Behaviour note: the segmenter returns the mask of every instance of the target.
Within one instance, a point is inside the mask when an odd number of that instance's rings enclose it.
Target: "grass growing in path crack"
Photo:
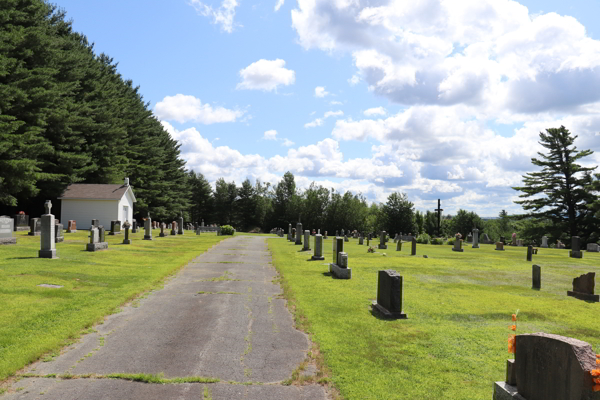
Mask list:
[[[310,333],[331,373],[331,379],[345,400],[362,399],[435,399],[444,398],[465,400],[491,398],[493,382],[505,379],[506,371],[507,344],[511,314],[519,309],[519,333],[544,332],[568,336],[589,342],[596,352],[600,354],[600,329],[597,322],[598,304],[587,303],[565,295],[571,289],[573,278],[590,271],[600,273],[600,253],[586,253],[584,259],[570,259],[567,250],[540,249],[533,262],[526,262],[526,247],[506,247],[504,252],[495,251],[493,245],[481,245],[480,250],[466,247],[463,253],[451,252],[451,246],[417,245],[417,256],[410,256],[410,248],[397,252],[392,249],[386,250],[387,258],[379,253],[367,253],[367,247],[353,240],[344,244],[352,271],[352,280],[337,280],[328,275],[328,265],[306,261],[306,255],[298,252],[292,243],[271,239],[268,243],[273,255],[273,263],[282,276],[281,283],[298,327]],[[403,310],[408,316],[408,320],[385,320],[371,313],[370,302],[376,298],[378,270],[394,269],[404,276]],[[531,264],[542,265],[542,290],[531,290]],[[325,259],[331,260],[331,239],[324,241]],[[294,378],[298,383],[302,374],[299,370]]]
[[[103,318],[140,294],[160,286],[166,277],[176,272],[197,256],[227,237],[206,234],[201,236],[187,235],[148,241],[142,240],[143,233],[131,234],[132,245],[121,245],[122,237],[106,235],[110,249],[98,252],[85,252],[88,232],[81,230],[76,233],[65,234],[65,241],[57,244],[59,259],[39,259],[40,237],[29,236],[24,232],[15,232],[18,244],[14,246],[3,246],[0,255],[0,352],[0,383],[26,365],[47,354],[45,360],[50,361],[64,345],[71,342]],[[48,282],[64,286],[59,289],[46,288],[36,286]]]
[[[119,379],[140,382],[158,384],[188,383],[216,383],[221,380],[217,378],[200,377],[196,376],[171,378],[164,378],[163,373],[157,374],[132,374],[117,373],[113,374],[109,374],[102,377],[113,379]]]

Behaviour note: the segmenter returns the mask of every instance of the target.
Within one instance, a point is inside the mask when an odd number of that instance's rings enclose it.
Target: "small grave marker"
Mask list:
[[[594,295],[595,283],[595,272],[589,272],[573,279],[573,291],[567,291],[567,295],[583,300],[595,302],[599,302],[599,295]]]
[[[7,216],[0,216],[0,244],[17,244],[17,238],[13,236],[13,231],[15,224],[14,220]]]
[[[402,303],[403,277],[393,270],[380,270],[378,273],[377,300],[372,302],[372,307],[373,311],[378,313],[386,318],[403,319],[407,318],[406,314],[402,312]]]

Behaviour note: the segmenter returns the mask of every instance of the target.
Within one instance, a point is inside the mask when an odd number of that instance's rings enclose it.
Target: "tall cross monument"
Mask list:
[[[441,226],[441,211],[442,213],[443,209],[441,209],[441,203],[439,198],[438,201],[438,205],[437,209],[433,210],[437,212],[438,222],[437,229],[438,237],[440,236]]]

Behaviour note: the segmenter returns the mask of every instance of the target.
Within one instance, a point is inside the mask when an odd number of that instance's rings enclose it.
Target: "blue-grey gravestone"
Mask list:
[[[39,252],[39,258],[47,258],[54,259],[58,258],[56,249],[55,244],[55,219],[51,212],[52,204],[50,200],[45,201],[45,209],[46,213],[41,217],[41,232],[40,236],[41,248]]]
[[[296,229],[296,233],[295,244],[298,245],[302,245],[302,223],[297,223]]]

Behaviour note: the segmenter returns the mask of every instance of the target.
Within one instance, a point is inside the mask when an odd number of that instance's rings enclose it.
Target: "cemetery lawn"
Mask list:
[[[526,261],[527,248],[506,246],[504,251],[495,251],[495,245],[480,245],[481,249],[473,249],[467,243],[463,253],[453,252],[450,245],[417,245],[417,256],[410,256],[410,243],[405,243],[400,253],[391,239],[387,249],[368,254],[366,245],[360,246],[355,238],[344,244],[352,274],[352,280],[339,280],[329,276],[329,264],[332,260],[332,239],[323,241],[324,261],[309,261],[312,251],[305,252],[284,238],[268,240],[274,264],[281,275],[285,294],[295,315],[297,326],[309,333],[319,348],[334,384],[344,399],[453,399],[460,400],[493,398],[493,381],[504,381],[506,374],[506,359],[513,358],[507,351],[507,340],[510,332],[511,315],[519,308],[516,334],[543,332],[573,337],[590,343],[596,352],[600,354],[600,303],[589,303],[567,296],[566,291],[572,289],[572,278],[588,272],[600,273],[600,253],[585,252],[584,259],[570,259],[567,250],[541,249],[531,262]],[[378,270],[394,269],[404,276],[403,310],[409,317],[405,320],[382,320],[371,313],[371,301],[376,299]],[[531,271],[533,263],[542,267],[542,287],[539,291],[531,289]]]
[[[190,231],[181,236],[158,237],[160,230],[153,230],[154,241],[143,240],[143,230],[130,236],[132,244],[122,245],[124,234],[112,236],[105,235],[110,249],[96,252],[85,252],[89,231],[80,230],[76,233],[64,233],[65,241],[56,245],[59,259],[39,259],[40,237],[29,236],[24,232],[16,232],[17,245],[0,245],[0,346],[0,382],[11,376],[26,365],[42,357],[49,359],[58,354],[61,348],[78,337],[83,331],[102,321],[104,316],[120,311],[120,306],[141,294],[160,286],[165,277],[176,272],[194,258],[228,236],[218,236],[207,233],[197,236]],[[64,286],[58,289],[37,287],[41,284],[51,284]]]

